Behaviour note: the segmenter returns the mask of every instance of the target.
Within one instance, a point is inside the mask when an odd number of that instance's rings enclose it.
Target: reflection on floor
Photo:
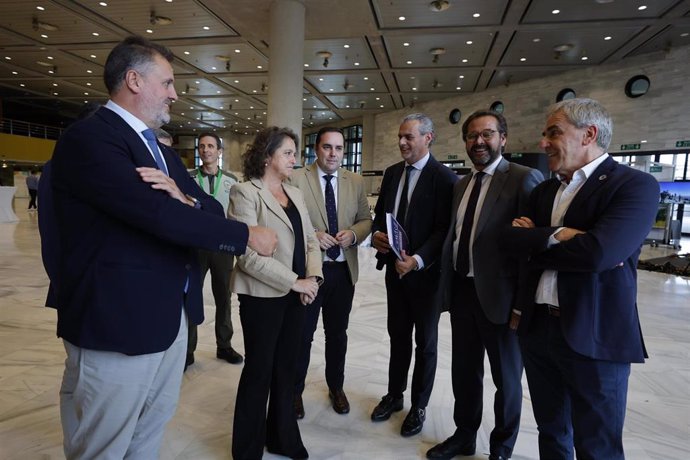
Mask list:
[[[385,292],[382,275],[374,269],[372,249],[361,248],[361,272],[350,322],[346,388],[353,410],[347,415],[338,415],[330,409],[324,380],[323,335],[320,331],[315,340],[305,396],[306,418],[299,423],[305,443],[312,459],[419,459],[434,444],[444,439],[454,431],[452,416],[453,397],[450,380],[450,331],[448,315],[444,315],[440,321],[439,364],[427,421],[421,434],[410,438],[400,438],[399,429],[406,412],[396,413],[390,421],[374,424],[369,419],[370,411],[386,391],[388,342],[385,326]],[[36,214],[27,214],[25,200],[15,200],[20,222],[16,224],[0,224],[0,457],[7,459],[63,459],[58,408],[58,393],[64,357],[61,341],[55,337],[55,311],[42,307],[48,282],[41,266]],[[629,460],[690,458],[690,326],[690,280],[658,273],[639,271],[639,305],[646,342],[651,357],[645,365],[634,365],[631,377],[625,433],[626,456]],[[230,459],[230,437],[236,387],[242,368],[215,359],[210,289],[206,286],[206,317],[211,319],[199,329],[200,340],[195,363],[185,375],[178,412],[167,429],[161,459]],[[538,459],[536,426],[532,415],[529,392],[525,391],[522,425],[513,460]],[[474,459],[486,458],[493,415],[491,410],[493,387],[487,365],[484,420],[478,435],[478,451]],[[243,346],[239,318],[234,307],[233,319],[236,330],[234,346],[242,352]],[[645,258],[664,255],[664,249],[644,247]],[[267,459],[280,457],[266,454]],[[409,409],[409,393],[405,405]]]

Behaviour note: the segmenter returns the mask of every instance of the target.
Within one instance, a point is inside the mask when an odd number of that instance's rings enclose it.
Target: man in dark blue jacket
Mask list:
[[[57,335],[63,339],[67,355],[60,397],[66,458],[157,458],[164,429],[176,409],[185,357],[188,324],[198,324],[204,319],[195,247],[242,255],[247,245],[268,256],[275,249],[276,235],[266,228],[252,227],[225,219],[220,204],[201,191],[190,177],[175,151],[156,142],[153,130],[170,121],[169,106],[177,97],[173,85],[172,52],[141,37],[129,37],[112,49],[105,66],[104,79],[110,95],[110,101],[93,115],[72,125],[58,141],[52,160],[52,187],[56,226],[59,237],[55,277],[58,318]]]

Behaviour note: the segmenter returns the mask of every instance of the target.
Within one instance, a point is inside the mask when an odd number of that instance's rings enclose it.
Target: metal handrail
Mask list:
[[[8,134],[47,139],[58,139],[63,131],[61,128],[17,120],[7,119],[2,119],[0,122],[0,132]]]

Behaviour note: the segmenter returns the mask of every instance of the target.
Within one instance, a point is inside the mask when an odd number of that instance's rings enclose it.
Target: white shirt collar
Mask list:
[[[105,107],[111,110],[117,114],[133,129],[138,133],[140,133],[149,127],[141,120],[111,100],[108,100]]]
[[[324,175],[328,175],[328,173],[324,172],[319,166],[317,162],[315,162],[314,165],[315,165],[317,169],[318,177],[322,179]],[[337,170],[333,173],[331,175],[337,178],[338,176],[338,169],[335,169]]]
[[[609,156],[608,153],[605,153],[600,156],[584,166],[573,173],[573,179],[577,176],[582,177],[583,181],[589,178],[600,164],[604,162]],[[563,183],[565,183],[565,179],[561,175],[557,174],[557,178]]]
[[[481,172],[485,173],[487,175],[493,176],[494,173],[496,169],[502,158],[502,155],[499,155],[493,162],[485,166],[483,170]],[[473,165],[472,170],[472,175],[477,174],[475,173],[479,172]]]
[[[411,165],[412,166],[416,169],[421,171],[425,166],[429,160],[430,156],[430,152],[426,152],[428,153],[425,155],[419,160]],[[407,163],[404,165],[407,166]]]

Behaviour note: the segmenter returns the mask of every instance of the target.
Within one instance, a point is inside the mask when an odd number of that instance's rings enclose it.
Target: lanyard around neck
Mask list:
[[[219,167],[217,174],[214,176],[208,176],[211,177],[215,177],[215,183],[212,191],[210,190],[211,194],[214,198],[216,197],[219,187],[221,181],[220,180],[222,173],[221,169]],[[203,178],[204,176],[200,168],[197,171],[197,179],[199,184],[203,189]],[[209,184],[209,190],[210,186]]]

